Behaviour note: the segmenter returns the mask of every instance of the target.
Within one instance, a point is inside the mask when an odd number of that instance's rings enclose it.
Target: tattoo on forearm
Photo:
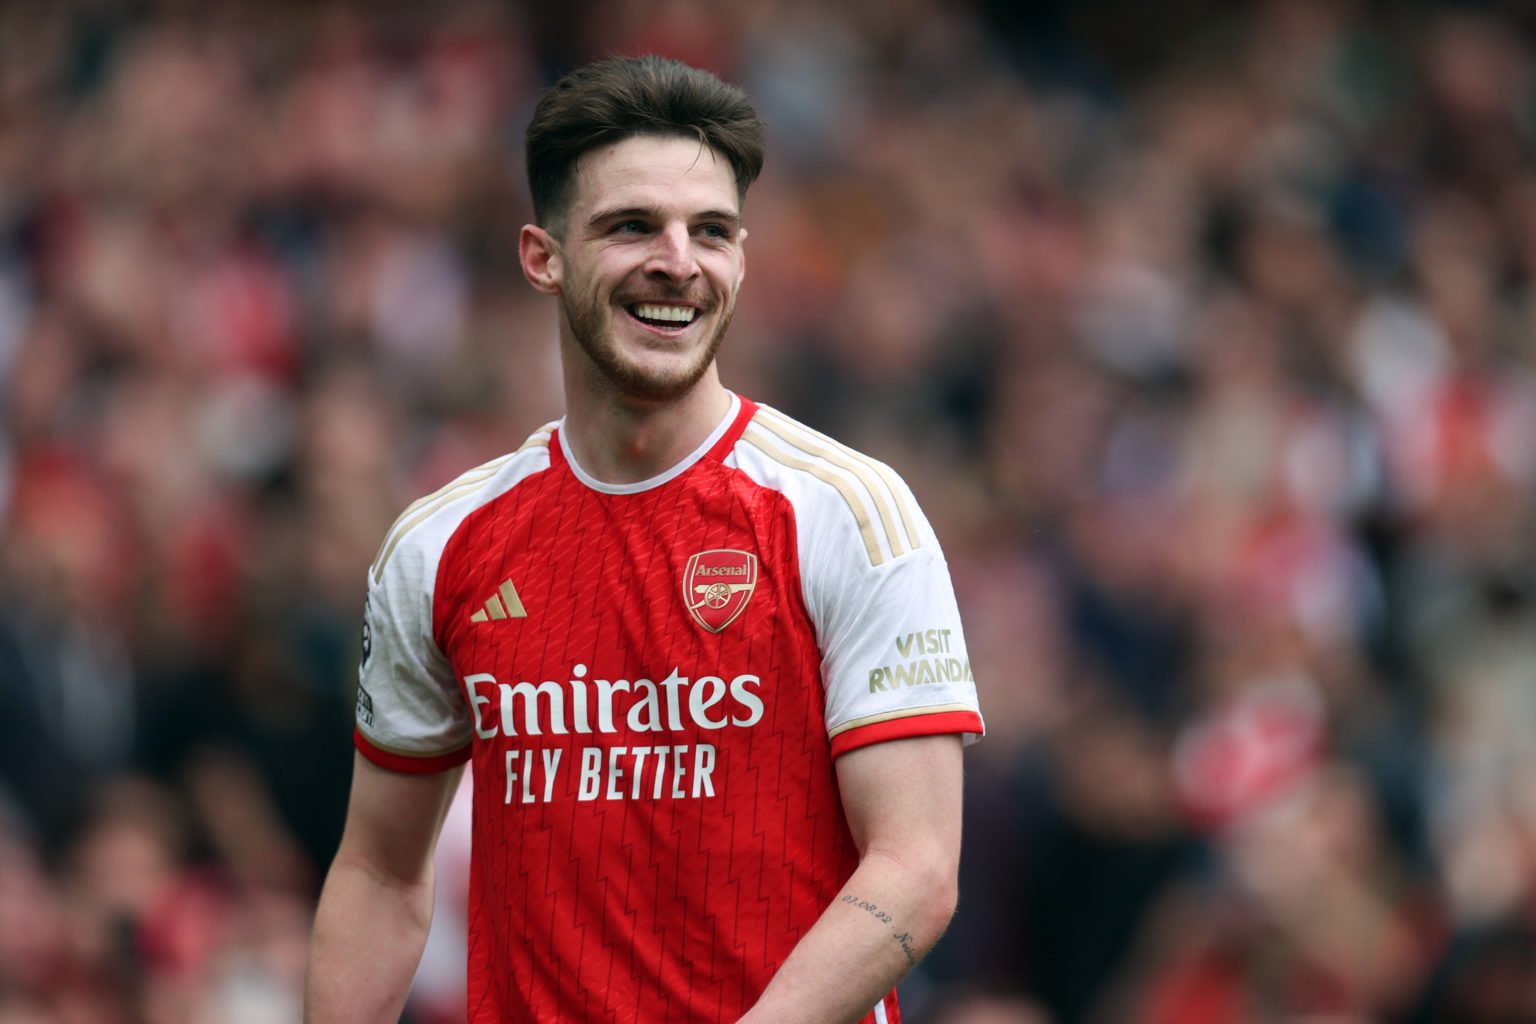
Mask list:
[[[918,963],[913,936],[908,932],[897,930],[891,915],[873,903],[851,894],[840,897],[840,903],[848,904],[868,913],[882,923],[890,927],[895,941],[900,945],[909,967]]]

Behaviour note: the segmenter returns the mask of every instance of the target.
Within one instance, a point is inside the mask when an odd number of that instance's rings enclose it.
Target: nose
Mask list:
[[[693,250],[691,237],[686,225],[677,223],[667,225],[657,234],[645,268],[648,275],[676,282],[686,282],[699,274],[699,268]]]

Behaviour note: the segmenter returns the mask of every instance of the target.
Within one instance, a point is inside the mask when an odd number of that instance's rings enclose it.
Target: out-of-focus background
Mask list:
[[[569,0],[531,4],[17,1],[0,16],[0,1024],[261,1024],[296,1021],[310,913],[343,819],[363,572],[398,509],[559,414],[553,309],[525,286],[516,265],[516,231],[528,218],[520,137],[538,90],[575,64],[606,52],[660,52],[712,68],[749,88],[771,128],[768,167],[746,206],[750,276],[722,360],[727,383],[893,463],[911,482],[945,542],[991,734],[970,752],[962,906],[947,938],[903,988],[907,1018],[919,1024],[1227,1024],[1291,1021],[1513,1024],[1536,1019],[1536,8],[1526,3],[1164,0]],[[439,922],[410,1012],[415,1024],[461,1021],[463,820],[449,823]]]

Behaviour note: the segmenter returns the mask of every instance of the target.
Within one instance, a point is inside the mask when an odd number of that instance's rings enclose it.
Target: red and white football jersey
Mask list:
[[[468,1017],[475,1022],[730,1022],[747,1009],[857,866],[857,854],[839,801],[833,759],[860,746],[904,737],[984,731],[951,583],[937,540],[905,485],[891,470],[765,407],[733,396],[731,413],[693,454],[655,479],[618,487],[594,480],[574,462],[557,423],[537,431],[518,451],[470,472],[408,508],[390,531],[370,572],[355,744],[372,761],[398,771],[431,772],[471,760],[474,786]],[[898,1021],[894,991],[865,1019]]]

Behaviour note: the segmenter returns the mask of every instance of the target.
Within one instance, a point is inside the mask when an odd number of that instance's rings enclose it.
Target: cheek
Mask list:
[[[591,294],[597,294],[601,292],[613,292],[636,280],[643,278],[643,271],[637,268],[632,260],[619,258],[605,258],[600,255],[587,263],[581,276],[583,290]]]
[[[580,272],[568,270],[566,278],[566,285],[567,293],[586,302],[592,302],[596,301],[603,278],[594,268],[588,268]]]
[[[744,263],[740,259],[724,258],[705,264],[707,275],[717,290],[723,293],[733,293],[740,285],[744,277]]]

